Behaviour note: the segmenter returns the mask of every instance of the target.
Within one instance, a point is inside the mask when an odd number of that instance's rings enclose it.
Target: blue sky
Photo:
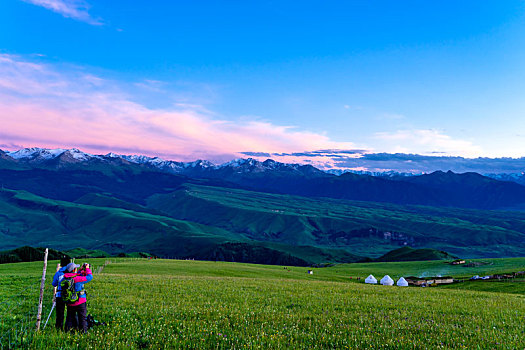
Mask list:
[[[198,1],[5,0],[0,3],[0,93],[0,117],[9,124],[0,135],[4,149],[21,146],[78,147],[94,152],[107,150],[142,153],[180,159],[203,157],[225,160],[246,152],[306,152],[329,148],[478,157],[525,156],[525,3],[521,1],[442,1],[438,2],[346,1]],[[35,126],[35,112],[41,110],[46,127]]]

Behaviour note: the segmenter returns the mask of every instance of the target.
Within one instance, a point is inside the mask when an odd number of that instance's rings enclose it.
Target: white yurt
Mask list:
[[[408,285],[408,283],[404,277],[401,277],[397,282],[397,286],[407,287]]]
[[[365,280],[365,283],[372,284],[377,284],[377,280],[373,275],[369,275]]]
[[[389,275],[385,275],[380,281],[380,282],[382,285],[386,285],[390,286],[394,285],[394,281]]]

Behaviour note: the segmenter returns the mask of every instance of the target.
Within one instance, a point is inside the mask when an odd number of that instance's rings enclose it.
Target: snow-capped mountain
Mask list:
[[[6,152],[6,154],[13,158],[18,160],[37,161],[43,161],[52,159],[65,152],[65,149],[54,149],[32,148],[25,148],[16,151],[10,152]]]
[[[80,161],[84,161],[89,159],[93,157],[92,155],[79,151],[81,150],[75,149],[70,149],[72,150],[68,150],[65,152],[64,153],[68,154],[73,158]]]
[[[206,160],[197,160],[193,162],[183,163],[181,163],[184,169],[192,168],[205,168],[203,169],[210,168],[214,168],[218,167],[216,166],[212,163]]]
[[[277,162],[271,159],[268,159],[262,162],[252,158],[245,159],[236,159],[218,166],[215,168],[217,169],[234,171],[236,174],[251,173],[266,173],[270,172],[277,173],[283,173],[298,174],[311,177],[328,176],[327,173],[320,170],[309,165],[289,164]]]
[[[191,162],[180,162],[142,155],[121,155],[114,153],[110,153],[103,155],[95,155],[83,152],[75,148],[71,149],[55,149],[35,148],[26,148],[15,151],[11,151],[3,152],[4,155],[20,163],[34,165],[59,167],[73,163],[77,164],[98,162],[102,163],[125,164],[134,164],[148,168],[176,174],[188,175],[186,174],[197,175],[202,172],[209,174],[213,172],[217,172],[223,175],[227,173],[234,173],[238,174],[249,173],[282,172],[302,173],[312,175],[320,176],[327,174],[320,170],[308,165],[288,164],[277,162],[270,159],[262,162],[252,158],[242,159],[236,159],[222,164],[216,165],[206,160],[198,160]]]
[[[282,163],[278,163],[270,159],[263,162],[258,161],[252,158],[243,159],[237,159],[230,161],[218,166],[218,168],[227,169],[235,169],[238,173],[247,172],[262,172],[270,170],[275,170],[279,168],[279,165],[285,165]]]
[[[269,159],[262,161],[252,158],[241,158],[232,160],[225,163],[216,165],[206,160],[198,160],[191,162],[180,162],[142,155],[122,155],[114,153],[110,153],[103,155],[95,155],[83,152],[75,148],[69,149],[51,149],[34,147],[11,151],[0,151],[0,160],[7,161],[16,164],[49,168],[61,168],[71,166],[81,167],[96,164],[103,166],[108,165],[118,166],[133,165],[152,170],[194,177],[202,177],[226,179],[232,176],[240,177],[244,174],[281,174],[280,176],[294,175],[311,177],[339,176],[348,173],[386,178],[396,180],[424,174],[426,172],[408,172],[388,171],[378,172],[344,169],[333,169],[321,170],[309,165],[291,164],[282,163]],[[520,171],[515,173],[484,173],[483,175],[501,181],[510,181],[525,185],[525,173]]]
[[[164,160],[158,157],[150,157],[142,155],[116,155],[111,152],[111,157],[123,159],[131,163],[137,164],[164,171],[175,173],[179,173],[183,168],[184,163],[180,162]]]
[[[498,181],[473,172],[459,173],[437,171],[426,175],[402,177],[390,172],[383,177],[348,173],[337,176],[320,170],[310,165],[287,164],[268,159],[262,162],[254,158],[238,159],[219,165],[203,160],[185,163],[138,155],[120,155],[116,154],[94,155],[75,150],[32,148],[9,152],[0,152],[0,177],[14,188],[29,186],[38,193],[43,185],[47,194],[55,192],[44,186],[60,187],[62,182],[74,177],[84,185],[70,187],[64,194],[72,198],[76,195],[90,193],[94,188],[131,186],[127,191],[132,195],[142,197],[149,187],[160,186],[163,191],[175,188],[184,183],[207,184],[211,186],[239,188],[254,191],[313,197],[325,197],[337,199],[382,202],[481,209],[525,210],[525,187],[508,181]],[[509,175],[508,179],[522,179],[522,177]]]
[[[376,177],[393,178],[416,176],[425,174],[422,172],[402,172],[392,171],[376,172],[360,170],[344,169],[329,169],[325,172],[339,176],[346,173],[351,173],[361,175],[367,175]]]
[[[67,155],[73,159],[80,161],[85,161],[90,159],[96,156],[83,152],[75,148],[71,149],[56,149],[34,148],[26,148],[11,152],[5,152],[7,155],[16,160],[38,162],[48,161],[59,157],[63,155]]]
[[[106,157],[117,158],[122,158],[127,160],[133,163],[144,164],[161,164],[167,161],[165,161],[157,157],[150,157],[142,155],[117,155],[113,153],[109,153]]]

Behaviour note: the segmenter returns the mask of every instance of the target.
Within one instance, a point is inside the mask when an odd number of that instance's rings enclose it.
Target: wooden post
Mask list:
[[[46,248],[44,258],[44,262],[43,273],[41,282],[40,293],[37,316],[36,326],[36,330],[39,331],[40,329],[41,319],[42,309],[43,297],[45,286],[45,282],[47,266],[48,250],[48,248]]]

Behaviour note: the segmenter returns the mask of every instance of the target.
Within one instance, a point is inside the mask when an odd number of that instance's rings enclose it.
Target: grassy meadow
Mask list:
[[[325,198],[312,198],[217,187],[185,184],[181,189],[169,194],[154,194],[146,200],[148,208],[157,210],[174,218],[217,227],[257,240],[277,242],[295,245],[309,245],[331,248],[345,249],[354,254],[376,258],[393,249],[399,248],[399,242],[385,240],[382,234],[376,235],[367,234],[371,227],[380,231],[399,232],[411,246],[440,249],[462,257],[511,256],[524,256],[523,237],[525,230],[525,214],[521,212],[479,210],[411,205],[344,200]]]
[[[37,262],[0,265],[0,341],[2,349],[20,348],[43,349],[158,349],[189,348],[221,349],[296,348],[403,349],[442,348],[492,349],[523,349],[525,345],[525,282],[474,282],[434,288],[407,288],[365,285],[362,279],[372,272],[379,280],[386,272],[393,277],[439,273],[458,276],[525,270],[525,258],[509,259],[483,259],[484,264],[474,267],[451,266],[440,261],[426,262],[350,264],[314,269],[313,275],[306,274],[307,268],[216,262],[169,260],[119,259],[112,258],[100,273],[96,273],[93,281],[88,284],[88,312],[100,320],[107,322],[108,326],[95,326],[85,336],[54,331],[54,313],[46,330],[36,334],[33,329],[42,264]],[[50,311],[52,290],[50,285],[56,262],[49,262],[43,323]],[[90,259],[96,272],[108,259]],[[494,287],[494,283],[505,283],[512,288]]]

